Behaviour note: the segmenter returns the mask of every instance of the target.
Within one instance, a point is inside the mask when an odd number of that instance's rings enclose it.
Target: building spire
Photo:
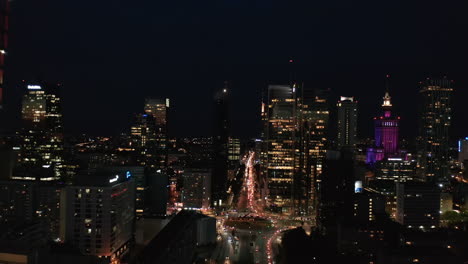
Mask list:
[[[391,101],[391,96],[389,94],[389,81],[390,75],[387,74],[386,77],[386,82],[385,87],[386,85],[386,90],[385,94],[383,98],[383,102],[382,106],[385,107],[390,107],[392,106]]]

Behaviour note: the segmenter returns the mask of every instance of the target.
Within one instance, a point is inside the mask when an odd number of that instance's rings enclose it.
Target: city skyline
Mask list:
[[[19,102],[22,95],[21,81],[40,77],[47,81],[63,83],[64,118],[66,133],[117,134],[127,128],[133,114],[140,112],[141,104],[145,97],[171,98],[173,105],[179,109],[173,119],[172,130],[181,135],[190,128],[196,135],[209,135],[208,121],[201,120],[203,125],[195,126],[194,116],[212,116],[213,110],[208,106],[213,93],[227,80],[232,82],[232,107],[234,111],[233,129],[237,135],[244,137],[256,136],[260,128],[257,117],[261,90],[269,84],[287,83],[289,76],[288,59],[293,58],[296,65],[297,78],[312,88],[331,88],[335,97],[351,95],[356,97],[364,114],[359,117],[358,126],[361,135],[372,136],[372,126],[366,122],[378,113],[376,106],[384,86],[383,75],[392,75],[392,95],[395,100],[395,110],[402,115],[402,135],[408,137],[418,134],[409,128],[416,120],[416,107],[410,106],[417,97],[417,83],[428,77],[438,78],[445,75],[455,81],[455,107],[462,105],[468,83],[464,70],[468,54],[464,47],[468,40],[461,31],[467,23],[456,19],[460,14],[458,9],[448,6],[436,6],[430,1],[422,5],[397,3],[389,3],[384,7],[361,4],[352,5],[341,0],[336,4],[344,9],[337,9],[326,3],[283,4],[258,1],[250,6],[244,2],[223,2],[213,6],[206,3],[179,5],[168,3],[129,4],[104,2],[96,4],[86,20],[79,17],[89,8],[84,4],[69,5],[53,0],[41,4],[30,1],[13,2],[11,8],[9,38],[10,44],[6,58],[4,100],[6,113],[0,119],[10,128],[17,128]],[[454,137],[461,137],[468,133],[468,116],[454,114]],[[281,35],[298,37],[294,44],[277,41],[265,41]],[[423,18],[437,13],[438,20],[419,23],[417,18]],[[254,132],[247,132],[241,127],[244,122],[258,129]],[[286,15],[280,23],[273,18],[282,12]],[[127,38],[119,32],[121,28],[131,32]],[[399,16],[397,20],[393,16],[397,9]],[[91,124],[85,130],[84,124]],[[225,19],[219,19],[222,13]]]

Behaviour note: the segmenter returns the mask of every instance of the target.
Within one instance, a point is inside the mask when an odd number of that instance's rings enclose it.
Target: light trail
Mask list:
[[[258,212],[256,208],[255,199],[255,181],[254,177],[255,175],[254,166],[254,162],[255,152],[251,151],[250,150],[245,164],[245,172],[247,191],[247,195],[248,205],[250,209],[253,213],[257,214]]]

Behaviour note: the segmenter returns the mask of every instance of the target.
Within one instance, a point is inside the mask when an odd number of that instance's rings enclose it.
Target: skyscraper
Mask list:
[[[296,88],[288,85],[270,85],[268,88],[267,98],[265,98],[262,116],[264,116],[264,121],[266,121],[264,125],[265,130],[264,134],[266,147],[266,160],[263,161],[266,176],[268,180],[269,197],[269,201],[272,206],[281,208],[284,211],[291,211],[292,205],[294,170],[295,166],[296,134]]]
[[[298,215],[309,214],[313,208],[314,193],[314,185],[316,177],[321,173],[323,160],[325,153],[325,145],[327,138],[328,119],[329,113],[327,103],[328,90],[307,90],[296,84],[291,86],[283,85],[269,85],[267,95],[262,104],[262,119],[264,123],[264,149],[261,156],[263,167],[262,173],[266,176],[268,183],[270,205],[273,209]]]
[[[3,100],[4,78],[4,69],[5,57],[8,41],[8,33],[9,27],[8,29],[9,22],[8,24],[9,16],[9,0],[0,0],[0,109],[4,108],[3,107]]]
[[[418,164],[419,176],[429,181],[437,181],[447,179],[448,175],[449,143],[449,130],[451,123],[451,97],[453,90],[451,86],[452,82],[446,79],[436,80],[429,79],[420,83],[421,106],[420,121],[420,135],[418,145]]]
[[[168,98],[164,99],[150,98],[145,99],[145,106],[144,108],[145,114],[153,116],[155,125],[154,130],[154,148],[151,159],[155,162],[149,166],[155,169],[165,169],[167,165],[168,144],[167,131],[167,116],[168,110],[170,106],[170,101]]]
[[[398,149],[399,139],[399,123],[400,117],[393,115],[392,111],[392,107],[391,98],[388,89],[388,84],[387,89],[383,98],[382,111],[383,109],[383,116],[378,117],[374,117],[375,141],[375,145],[367,150],[367,163],[374,163],[383,159],[388,158],[397,157],[399,153],[399,147]]]
[[[226,81],[223,89],[217,91],[214,98],[214,112],[213,135],[213,151],[214,149],[213,158],[213,171],[211,179],[212,183],[211,195],[212,195],[211,201],[212,205],[219,204],[219,200],[225,201],[227,194],[228,156],[228,148],[230,132],[229,111],[229,93],[228,84]]]
[[[63,157],[63,130],[61,104],[61,100],[59,94],[59,86],[45,85],[27,85],[27,91],[23,98],[22,105],[22,112],[23,128],[20,133],[21,141],[21,147],[18,172],[25,173],[29,173],[35,170],[45,168],[53,168],[54,176],[50,177],[41,177],[42,180],[52,180],[60,177],[60,169]]]
[[[356,143],[357,131],[357,101],[352,97],[343,97],[343,95],[337,103],[338,111],[337,141],[339,149],[344,148],[354,148]]]

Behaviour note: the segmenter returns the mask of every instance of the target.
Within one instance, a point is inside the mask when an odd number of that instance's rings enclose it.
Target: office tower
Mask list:
[[[134,123],[130,130],[130,144],[132,148],[136,150],[136,161],[138,165],[155,170],[157,165],[159,165],[157,161],[154,157],[157,151],[156,146],[156,122],[154,116],[149,114],[138,114],[135,116]]]
[[[397,204],[396,221],[408,228],[414,228],[427,229],[439,227],[440,213],[440,196],[441,191],[439,187],[432,183],[416,182],[408,182],[404,183],[397,183],[396,188]]]
[[[264,126],[265,130],[264,134],[266,147],[266,159],[263,163],[266,172],[265,175],[268,180],[268,184],[270,204],[275,207],[279,207],[283,211],[291,211],[292,207],[293,184],[296,152],[296,88],[285,85],[270,85],[268,88],[267,98],[265,98],[262,116],[264,116]]]
[[[357,128],[357,101],[352,97],[345,97],[341,96],[337,104],[338,110],[338,116],[337,137],[338,149],[347,148],[352,149],[356,146]]]
[[[135,212],[134,180],[130,171],[124,171],[112,169],[101,168],[91,171],[83,172],[76,177],[76,182],[72,185],[66,187],[63,192],[61,198],[61,221],[61,240],[66,243],[70,244],[79,249],[82,254],[100,256],[112,263],[119,259],[129,251],[129,245],[133,237]]]
[[[21,143],[21,150],[18,165],[18,173],[23,175],[42,168],[51,168],[55,173],[49,177],[41,177],[41,180],[54,180],[59,178],[63,156],[63,128],[62,121],[61,102],[59,94],[59,85],[55,86],[49,85],[27,85],[27,91],[22,100],[22,112],[23,128],[20,133]]]
[[[440,181],[447,180],[448,174],[449,146],[449,130],[451,122],[451,97],[453,90],[451,87],[452,82],[446,79],[436,80],[429,79],[420,83],[421,108],[420,119],[420,133],[418,145],[418,162],[419,176],[429,181]]]
[[[20,181],[8,180],[6,181],[0,181],[0,210],[2,213],[2,217],[0,217],[0,230],[10,230],[22,225],[30,223],[39,223],[41,227],[41,231],[49,240],[59,238],[59,215],[60,195],[62,187],[58,185],[49,182],[27,181]]]
[[[363,223],[377,220],[377,217],[385,215],[385,207],[386,201],[385,196],[372,192],[365,191],[361,192],[358,192],[353,195],[353,220]]]
[[[241,154],[241,146],[240,139],[231,137],[229,137],[228,142],[228,170],[227,175],[228,181],[233,179],[235,176],[236,171],[238,168],[240,164]]]
[[[352,216],[353,210],[352,204],[353,202],[353,196],[355,193],[355,184],[356,180],[355,171],[355,165],[351,153],[344,151],[327,151],[325,159],[323,163],[323,173],[319,176],[319,180],[317,184],[319,203],[320,205],[317,214],[317,220],[323,225],[333,224],[339,219],[343,218],[348,219]]]
[[[215,202],[219,205],[219,200],[225,201],[227,197],[227,185],[228,163],[228,142],[230,133],[229,112],[229,93],[228,84],[226,81],[224,88],[216,92],[214,99],[214,112],[213,135],[213,162],[212,185],[211,202],[213,206]]]
[[[154,148],[151,160],[154,160],[150,166],[154,171],[158,169],[165,169],[167,166],[168,144],[167,127],[167,122],[168,118],[167,116],[170,105],[170,101],[168,98],[164,99],[151,98],[147,98],[145,101],[145,105],[144,110],[145,114],[153,116],[155,125],[154,129]]]
[[[320,89],[308,90],[304,89],[302,93],[303,100],[301,114],[302,112],[303,126],[303,152],[305,155],[303,165],[305,176],[305,187],[307,194],[305,197],[301,211],[309,213],[317,209],[317,195],[315,186],[316,186],[318,178],[322,172],[323,165],[326,155],[329,120],[329,109],[328,100],[330,93],[330,89]]]
[[[4,77],[4,71],[5,57],[8,43],[9,17],[9,0],[0,0],[0,111],[3,107]]]
[[[468,137],[461,139],[458,141],[458,162],[463,165],[464,160],[468,160]]]
[[[416,161],[411,159],[407,160],[400,158],[390,158],[381,161],[376,164],[376,179],[381,180],[390,180],[398,182],[412,181],[415,177],[416,171]]]
[[[135,190],[135,213],[137,217],[142,217],[146,211],[148,192],[149,187],[148,186],[147,177],[144,170],[144,167],[140,166],[113,166],[115,167],[110,167],[112,170],[129,171],[131,176],[134,180]]]
[[[374,117],[375,139],[375,145],[368,149],[367,158],[367,163],[374,163],[387,158],[397,157],[399,150],[398,146],[399,142],[399,123],[400,117],[393,115],[392,110],[392,106],[391,99],[387,85],[387,90],[383,98],[382,111],[383,109],[383,115],[379,117]]]
[[[270,207],[279,211],[302,215],[310,213],[313,206],[315,177],[321,173],[323,159],[325,155],[325,146],[327,134],[329,112],[327,102],[328,90],[309,90],[295,84],[291,86],[283,85],[269,85],[267,94],[262,103],[262,119],[264,124],[263,139],[263,146],[260,156],[263,165],[262,176],[268,180],[269,200]]]
[[[169,197],[169,178],[165,171],[158,170],[147,175],[147,190],[146,205],[147,211],[144,215],[151,218],[158,217],[167,217],[167,205]]]
[[[184,208],[189,209],[208,209],[210,206],[211,189],[211,185],[212,175],[210,171],[205,169],[191,169],[186,169],[183,173],[183,182],[182,201]],[[222,206],[222,201],[219,200],[215,202],[217,206]]]

